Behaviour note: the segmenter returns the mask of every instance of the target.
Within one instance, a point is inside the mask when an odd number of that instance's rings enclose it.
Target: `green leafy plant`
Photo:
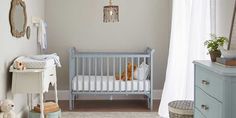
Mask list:
[[[223,46],[225,42],[228,42],[228,38],[226,37],[219,36],[221,37],[219,37],[213,34],[211,34],[211,40],[208,40],[204,42],[204,44],[207,48],[209,52],[218,51],[219,51],[219,46]]]

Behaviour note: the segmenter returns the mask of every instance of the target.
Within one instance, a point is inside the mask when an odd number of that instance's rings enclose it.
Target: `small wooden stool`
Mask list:
[[[178,100],[180,101],[175,101],[171,102],[168,104],[169,108],[169,117],[172,118],[193,118],[193,114],[194,114],[193,110],[194,106],[194,102],[189,100]]]

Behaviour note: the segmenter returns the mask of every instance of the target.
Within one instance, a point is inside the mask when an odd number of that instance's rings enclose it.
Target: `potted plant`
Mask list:
[[[215,35],[211,35],[211,39],[204,42],[204,44],[207,48],[209,52],[211,59],[212,62],[216,62],[216,58],[219,57],[221,57],[221,52],[219,48],[219,47],[224,45],[225,42],[228,42],[228,38],[226,37],[219,37]]]

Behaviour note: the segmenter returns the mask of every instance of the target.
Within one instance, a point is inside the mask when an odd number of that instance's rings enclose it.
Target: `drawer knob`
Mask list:
[[[49,76],[54,76],[54,74],[50,74]]]
[[[205,80],[202,80],[202,84],[205,85],[209,85],[211,83]]]
[[[201,108],[205,110],[209,110],[209,107],[206,105],[201,105]]]

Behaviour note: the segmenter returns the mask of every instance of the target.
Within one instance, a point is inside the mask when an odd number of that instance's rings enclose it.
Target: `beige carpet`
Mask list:
[[[62,118],[159,118],[158,115],[158,113],[154,112],[63,112],[62,114]]]

